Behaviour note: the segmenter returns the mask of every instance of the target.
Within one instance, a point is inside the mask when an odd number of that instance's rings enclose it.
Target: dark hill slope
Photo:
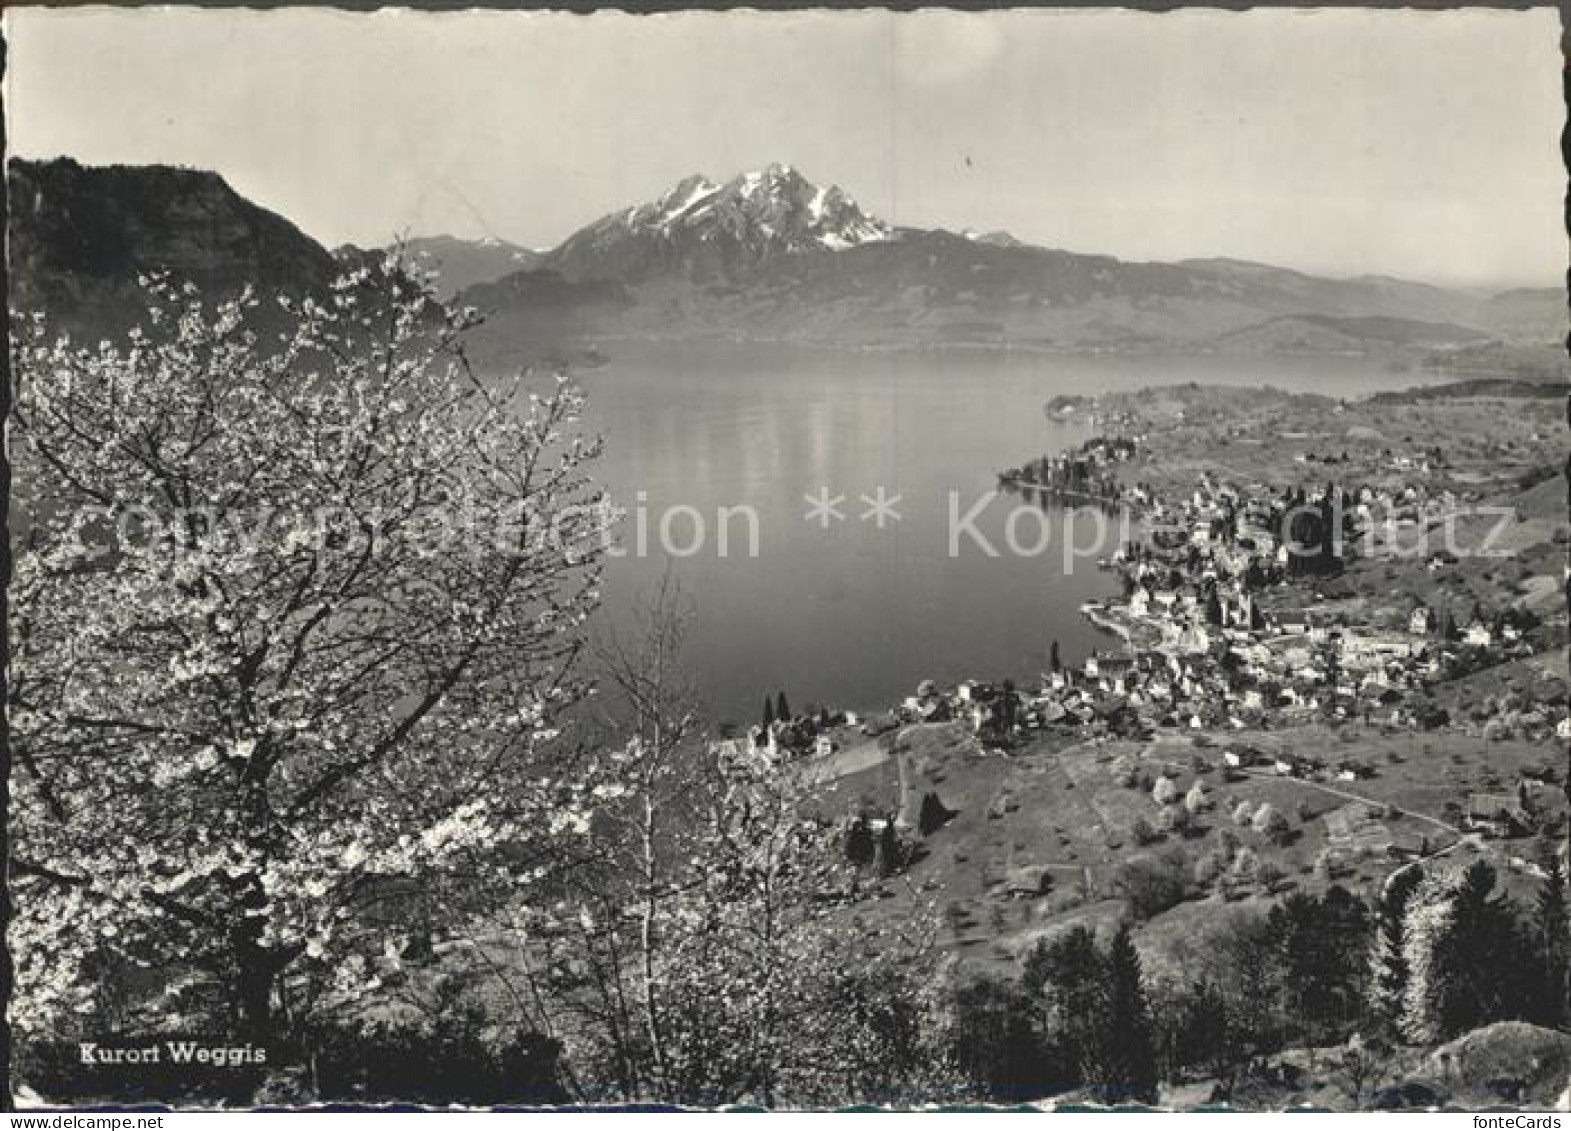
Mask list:
[[[7,167],[11,217],[8,248],[13,311],[43,310],[61,325],[81,333],[104,333],[126,328],[144,308],[137,276],[163,271],[215,298],[236,295],[249,283],[264,292],[323,293],[338,270],[334,256],[290,222],[240,196],[216,173],[164,166],[92,168],[65,158],[42,162],[13,159]]]

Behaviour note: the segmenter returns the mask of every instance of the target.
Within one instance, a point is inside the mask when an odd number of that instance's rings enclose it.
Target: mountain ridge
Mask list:
[[[1552,288],[1518,288],[1485,297],[1386,276],[1333,279],[1227,256],[1145,263],[1030,245],[1006,233],[898,227],[869,213],[839,187],[815,184],[790,165],[775,164],[718,182],[694,173],[648,201],[602,216],[543,253],[504,241],[425,237],[405,242],[449,275],[442,296],[480,307],[491,323],[480,331],[500,351],[544,340],[556,351],[611,338],[724,338],[853,346],[977,344],[1072,350],[1229,349],[1441,349],[1459,340],[1470,359],[1502,357],[1494,341],[1544,347],[1565,338],[1566,292]],[[10,247],[14,304],[99,330],[122,327],[139,313],[136,275],[164,269],[186,277],[216,296],[250,283],[297,294],[324,292],[341,266],[377,252],[347,250],[339,259],[289,221],[241,196],[218,173],[165,166],[93,167],[62,159],[8,163],[13,213]]]
[[[1145,263],[1033,245],[1006,233],[898,227],[861,211],[849,197],[848,230],[833,239],[803,223],[803,212],[777,209],[715,209],[726,199],[754,200],[761,186],[767,199],[801,202],[841,191],[818,187],[789,165],[774,165],[719,183],[695,173],[648,201],[606,215],[570,235],[542,261],[571,280],[612,280],[626,287],[630,301],[597,327],[605,336],[761,339],[833,344],[1014,344],[1065,349],[1246,348],[1252,327],[1263,349],[1411,349],[1471,346],[1497,335],[1549,341],[1565,334],[1565,308],[1538,292],[1486,298],[1380,274],[1334,279],[1228,256]],[[1289,319],[1300,319],[1302,334],[1286,334]],[[1334,326],[1325,319],[1364,320]]]

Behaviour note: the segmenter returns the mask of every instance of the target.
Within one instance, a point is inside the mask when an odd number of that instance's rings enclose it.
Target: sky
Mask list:
[[[818,182],[839,184],[869,210],[898,225],[1006,230],[1029,242],[1141,261],[1225,255],[1342,276],[1374,272],[1475,287],[1551,283],[1565,274],[1559,32],[1554,8],[1526,11],[1086,11],[594,14],[12,8],[3,15],[11,55],[5,102],[13,152],[38,158],[67,154],[86,164],[163,163],[217,169],[241,192],[330,246],[444,232],[549,247],[595,217],[657,196],[691,172],[719,179],[777,160]]]

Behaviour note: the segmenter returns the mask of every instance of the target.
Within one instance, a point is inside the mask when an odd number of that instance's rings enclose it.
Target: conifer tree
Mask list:
[[[1337,565],[1340,559],[1339,552],[1340,533],[1338,529],[1334,487],[1328,484],[1326,491],[1321,500],[1319,531],[1321,541],[1319,566],[1323,570],[1329,571]]]
[[[859,814],[851,824],[848,830],[846,842],[846,854],[849,861],[860,868],[873,862],[876,849],[870,826],[865,815]]]
[[[1391,874],[1383,886],[1375,906],[1375,929],[1371,952],[1371,973],[1369,985],[1369,1011],[1376,1023],[1385,1029],[1394,1029],[1401,1017],[1408,979],[1405,949],[1409,904],[1422,879],[1422,872],[1416,867],[1405,867]]]
[[[885,821],[878,843],[876,856],[880,873],[886,877],[898,872],[902,862],[900,847],[895,828],[894,819],[892,813]]]
[[[1049,1062],[1046,1075],[1058,1088],[1078,1087],[1092,1042],[1095,1019],[1099,1016],[1101,986],[1105,972],[1104,955],[1098,948],[1094,930],[1079,923],[1038,942],[1025,961],[1021,983],[1037,1003],[1043,1034],[1043,1044]]]
[[[1533,926],[1534,944],[1539,953],[1542,986],[1535,996],[1539,1021],[1550,1027],[1565,1028],[1571,1024],[1571,989],[1568,985],[1568,975],[1571,971],[1571,919],[1568,920],[1566,876],[1557,852],[1546,852],[1545,876],[1537,898]]]
[[[1403,1037],[1416,1043],[1434,1043],[1444,1039],[1444,1027],[1440,1019],[1440,1002],[1444,1000],[1449,975],[1443,956],[1444,941],[1452,930],[1453,908],[1452,902],[1454,879],[1447,874],[1425,877],[1408,902],[1404,922],[1401,966],[1405,972],[1399,1028]]]
[[[925,838],[935,832],[951,819],[954,814],[945,806],[935,792],[929,791],[924,794],[918,818],[918,832]]]
[[[1099,1098],[1105,1103],[1155,1102],[1157,1095],[1157,1070],[1153,1022],[1143,982],[1142,965],[1133,943],[1129,925],[1125,922],[1114,937],[1107,954],[1093,1039],[1088,1047],[1084,1076]]]
[[[1486,861],[1479,860],[1460,873],[1433,877],[1419,886],[1409,910],[1404,951],[1409,974],[1401,1026],[1404,1036],[1416,1043],[1436,1043],[1491,1022],[1522,1017],[1529,1011],[1532,965],[1513,908],[1505,898],[1494,894],[1496,872]]]
[[[1214,586],[1208,593],[1206,598],[1205,613],[1207,621],[1212,625],[1220,625],[1224,618],[1223,610],[1219,596]]]
[[[1233,1080],[1237,1073],[1238,1050],[1232,1027],[1227,999],[1220,989],[1212,982],[1203,979],[1196,983],[1185,997],[1182,1004],[1180,1061],[1185,1065],[1197,1065],[1217,1081],[1217,1088],[1224,1100],[1231,1093]]]

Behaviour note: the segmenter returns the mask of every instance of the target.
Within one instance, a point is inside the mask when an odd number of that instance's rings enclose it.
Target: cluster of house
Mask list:
[[[1230,582],[1207,588],[1195,583],[1152,590],[1141,583],[1118,612],[1131,631],[1123,651],[1094,653],[1078,666],[1057,665],[1033,688],[971,680],[945,690],[926,680],[893,713],[867,721],[869,734],[901,723],[963,720],[984,738],[1003,741],[1017,731],[1081,727],[1120,733],[1148,733],[1158,728],[1242,729],[1323,717],[1364,720],[1402,727],[1432,727],[1449,721],[1424,688],[1447,675],[1460,647],[1528,649],[1531,615],[1510,609],[1491,618],[1477,611],[1460,625],[1422,605],[1413,610],[1405,626],[1388,628],[1339,624],[1310,610],[1283,608],[1263,612],[1254,594]],[[1358,775],[1354,767],[1336,766],[1334,773]]]
[[[1255,770],[1311,780],[1336,780],[1344,782],[1354,782],[1375,776],[1375,769],[1366,759],[1351,757],[1328,760],[1298,751],[1280,751],[1270,754],[1253,746],[1235,743],[1226,747],[1223,754],[1225,764],[1231,770]]]
[[[1499,837],[1519,835],[1537,830],[1541,824],[1540,817],[1556,805],[1562,789],[1551,764],[1546,761],[1543,765],[1522,770],[1512,791],[1504,791],[1496,780],[1494,790],[1470,793],[1460,815],[1461,823],[1469,830]]]
[[[1190,492],[1173,501],[1143,482],[1120,487],[1120,498],[1144,514],[1151,540],[1121,548],[1106,564],[1124,576],[1125,600],[1084,607],[1091,619],[1125,638],[1123,654],[1095,654],[1076,669],[1055,664],[1035,690],[970,681],[943,693],[929,682],[918,688],[889,722],[967,719],[979,734],[1004,738],[1016,730],[1052,727],[1104,727],[1120,734],[1169,727],[1242,729],[1305,716],[1357,718],[1400,726],[1435,726],[1448,720],[1423,690],[1452,672],[1464,651],[1481,649],[1506,655],[1529,653],[1536,617],[1516,607],[1488,615],[1478,608],[1462,619],[1419,603],[1403,625],[1345,624],[1312,609],[1265,605],[1260,597],[1294,572],[1293,558],[1323,552],[1284,540],[1294,511],[1311,515],[1309,526],[1330,547],[1331,537],[1392,523],[1424,526],[1458,505],[1448,490],[1431,494],[1421,486],[1274,493],[1263,485],[1241,490],[1203,474]],[[1139,442],[1099,437],[1066,457],[1044,459],[1007,474],[1024,482],[1063,485],[1107,481],[1115,464],[1133,457]]]
[[[1419,602],[1411,611],[1407,628],[1414,637],[1433,639],[1442,656],[1459,645],[1482,649],[1498,648],[1508,655],[1533,651],[1529,634],[1541,626],[1541,619],[1524,607],[1512,606],[1497,611],[1490,617],[1477,603],[1468,615],[1460,621],[1448,610],[1437,610]]]
[[[1479,607],[1459,620],[1451,612],[1417,604],[1404,623],[1350,624],[1321,610],[1284,606],[1278,584],[1298,573],[1338,564],[1332,560],[1367,552],[1368,541],[1408,528],[1421,532],[1455,512],[1466,501],[1423,482],[1281,491],[1259,483],[1240,487],[1202,473],[1193,486],[1177,496],[1118,473],[1144,448],[1143,436],[1103,435],[1062,456],[1045,457],[1000,475],[1006,483],[1060,490],[1095,489],[1140,514],[1150,540],[1125,546],[1103,563],[1124,577],[1125,600],[1084,606],[1091,620],[1125,638],[1122,654],[1094,654],[1078,668],[1054,664],[1034,689],[969,681],[943,691],[927,680],[895,710],[863,727],[871,734],[903,722],[968,721],[980,735],[1004,741],[1015,731],[1057,727],[1105,728],[1116,733],[1147,732],[1158,727],[1242,729],[1311,717],[1360,718],[1395,726],[1432,727],[1449,720],[1425,689],[1483,650],[1500,659],[1532,652],[1537,618],[1517,607],[1487,615]],[[1394,470],[1422,470],[1443,463],[1443,452],[1413,457],[1387,454]]]
[[[1412,453],[1382,449],[1378,467],[1386,471],[1427,473],[1442,470],[1450,466],[1443,449],[1436,447]],[[1327,465],[1347,464],[1353,462],[1353,458],[1345,448],[1340,453],[1307,451],[1300,453],[1294,457],[1295,462],[1305,464],[1317,463]]]
[[[1450,491],[1428,494],[1423,487],[1300,490],[1276,495],[1263,486],[1242,490],[1204,475],[1186,495],[1172,501],[1139,483],[1127,495],[1149,514],[1150,542],[1122,547],[1107,564],[1123,574],[1125,600],[1086,609],[1093,620],[1122,634],[1132,654],[1121,663],[1093,656],[1077,681],[1074,674],[1055,673],[1054,686],[1093,684],[1161,717],[1186,700],[1201,699],[1215,718],[1193,709],[1190,725],[1248,721],[1246,714],[1277,710],[1387,719],[1394,724],[1423,724],[1431,706],[1413,702],[1424,685],[1453,672],[1467,649],[1488,651],[1500,658],[1531,653],[1538,617],[1518,606],[1487,614],[1479,607],[1460,620],[1447,610],[1416,604],[1404,625],[1347,624],[1303,608],[1264,607],[1261,597],[1296,570],[1295,558],[1355,555],[1361,548],[1336,541],[1384,522],[1424,526],[1458,505]],[[1324,548],[1284,541],[1295,512],[1307,515]]]
[[[1421,481],[1396,486],[1367,484],[1344,490],[1326,484],[1311,491],[1277,493],[1259,482],[1242,488],[1203,475],[1188,494],[1170,498],[1148,483],[1136,483],[1122,493],[1121,500],[1139,510],[1158,546],[1214,548],[1225,564],[1253,561],[1257,569],[1285,574],[1295,554],[1305,557],[1310,548],[1284,540],[1284,517],[1292,513],[1326,513],[1334,519],[1341,555],[1412,554],[1425,557],[1436,566],[1457,560],[1444,542],[1431,546],[1434,530],[1448,531],[1447,521],[1466,512],[1470,501],[1449,489],[1432,490]]]
[[[786,713],[778,715],[771,711],[767,719],[746,729],[744,734],[731,736],[711,745],[714,749],[735,757],[761,757],[774,764],[807,756],[829,756],[838,748],[834,735],[842,730],[864,725],[862,717],[854,711],[817,708],[801,714]]]
[[[1125,600],[1085,606],[1086,615],[1125,638],[1119,654],[1095,653],[1076,668],[1054,663],[1034,688],[969,680],[946,690],[926,680],[896,709],[865,721],[846,713],[774,720],[751,731],[751,745],[771,753],[832,754],[835,728],[850,725],[873,735],[903,723],[965,720],[982,738],[1003,743],[1020,730],[1079,728],[1116,733],[1149,733],[1157,728],[1244,729],[1313,717],[1352,718],[1404,727],[1433,727],[1449,720],[1425,689],[1452,674],[1469,651],[1502,658],[1533,652],[1538,619],[1518,606],[1487,614],[1479,606],[1462,616],[1418,602],[1402,622],[1351,624],[1320,609],[1284,605],[1278,584],[1296,572],[1293,559],[1325,552],[1303,544],[1303,529],[1293,530],[1295,513],[1310,515],[1309,528],[1326,541],[1385,522],[1423,526],[1458,505],[1450,491],[1429,492],[1424,486],[1335,488],[1283,492],[1258,484],[1241,489],[1205,474],[1178,499],[1138,482],[1118,487],[1121,499],[1144,515],[1150,541],[1123,546],[1106,564],[1124,577]],[[1136,456],[1141,439],[1102,436],[1061,457],[1045,457],[1003,476],[1027,484],[1072,488],[1113,483],[1117,465]],[[1328,771],[1351,780],[1362,771],[1355,765],[1337,765]],[[1327,768],[1299,765],[1282,772],[1325,773]]]
[[[1092,498],[1111,503],[1121,500],[1126,491],[1116,472],[1117,466],[1134,458],[1140,448],[1141,438],[1125,436],[1097,436],[1083,443],[1070,453],[1044,456],[1019,467],[999,472],[998,479],[1005,487]]]
[[[860,726],[865,735],[876,736],[905,724],[967,721],[977,733],[995,732],[1001,737],[1019,728],[1025,723],[1022,708],[1025,700],[1010,680],[995,684],[974,680],[966,681],[952,688],[941,688],[933,680],[923,680],[912,694],[890,711],[868,717]]]

